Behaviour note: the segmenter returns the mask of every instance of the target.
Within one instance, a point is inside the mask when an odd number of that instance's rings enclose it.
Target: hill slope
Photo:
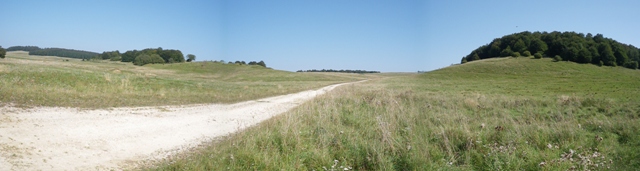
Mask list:
[[[337,83],[363,79],[355,76],[343,76],[307,73],[298,73],[279,71],[269,69],[232,65],[215,65],[207,63],[201,63],[153,65],[141,67],[128,63],[104,61],[92,62],[74,59],[45,56],[31,56],[24,52],[9,52],[6,59],[0,60],[0,92],[0,104],[11,104],[21,106],[52,106],[94,108],[133,106],[152,106],[175,105],[202,103],[230,103],[302,91]]]
[[[592,65],[569,62],[552,62],[552,59],[508,58],[493,58],[450,67],[431,72],[422,76],[425,79],[432,80],[436,83],[446,83],[437,87],[446,88],[450,91],[463,92],[482,92],[494,94],[525,96],[536,97],[536,96],[549,97],[563,95],[591,96],[601,98],[613,98],[626,101],[636,100],[640,102],[640,71],[616,67],[600,67]]]
[[[537,60],[522,58],[497,58],[472,62],[422,74],[389,75],[385,78],[342,87],[286,113],[240,133],[235,134],[197,150],[149,168],[159,170],[327,170],[333,169],[374,170],[605,170],[637,170],[640,166],[640,101],[637,87],[640,83],[639,71],[613,67],[598,67],[594,65],[559,62],[555,63],[548,59]]]

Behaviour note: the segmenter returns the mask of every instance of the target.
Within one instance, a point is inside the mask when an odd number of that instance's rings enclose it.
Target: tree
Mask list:
[[[187,57],[187,59],[188,57],[187,62],[190,62],[195,61],[196,57],[196,56],[192,54],[188,54]]]
[[[612,49],[610,45],[606,43],[603,42],[598,45],[598,50],[600,53],[600,58],[604,65],[609,66],[616,66],[616,60]],[[598,36],[597,34],[596,37]]]
[[[478,54],[476,53],[474,53],[471,59],[471,61],[480,60],[480,58]]]
[[[6,50],[0,46],[0,58],[4,59],[6,54]]]
[[[547,45],[543,40],[539,39],[536,39],[532,41],[530,46],[529,49],[530,52],[535,54],[536,53],[541,52],[539,53],[543,54],[548,50],[548,46]]]
[[[500,53],[500,57],[505,57],[509,56],[513,54],[513,52],[510,47],[511,46],[506,46],[508,47],[501,51],[503,52]]]
[[[589,49],[592,59],[591,58],[592,63],[597,65],[601,62],[600,53],[598,51],[597,47],[593,46],[589,47]]]
[[[267,67],[265,63],[264,61],[263,63],[262,59],[259,63],[258,61],[258,65],[265,67]]]
[[[541,53],[539,52],[537,53],[535,53],[534,56],[535,59],[541,59],[543,57]]]
[[[579,50],[574,47],[569,47],[564,50],[562,54],[563,59],[569,61],[577,61],[577,57],[578,57]]]
[[[526,50],[528,51],[524,51],[523,54],[524,57],[528,57],[532,55],[531,54],[530,51]]]
[[[149,54],[142,54],[138,56],[137,56],[134,61],[133,60],[134,65],[138,65],[140,66],[148,64],[152,64],[165,63],[164,59],[157,54],[147,55]]]
[[[592,57],[591,53],[588,49],[584,48],[582,48],[578,53],[577,60],[576,62],[585,64],[586,63],[591,63],[592,59]]]
[[[521,39],[519,39],[514,45],[512,49],[515,52],[521,53],[525,51],[526,49],[527,51],[527,48],[524,41]]]
[[[500,46],[500,42],[493,42],[489,50],[489,57],[498,57],[500,56],[500,52],[502,51],[500,47],[498,46]]]
[[[613,50],[616,61],[616,64],[619,66],[623,66],[626,62],[627,64],[628,58],[627,53],[625,48],[619,43],[612,45],[612,50]]]
[[[181,51],[177,50],[163,50],[161,47],[154,51],[156,51],[156,54],[158,54],[163,58],[165,62],[170,63],[172,63],[177,62],[175,63],[185,62],[184,56]]]

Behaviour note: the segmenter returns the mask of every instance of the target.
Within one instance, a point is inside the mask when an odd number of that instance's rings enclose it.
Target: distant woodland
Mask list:
[[[42,49],[37,46],[13,46],[6,49],[8,51],[28,51],[29,55],[52,56],[66,57],[73,58],[82,59],[87,61],[92,60],[106,60],[126,62],[131,62],[135,65],[157,64],[190,62],[195,61],[196,57],[195,55],[191,54],[186,55],[187,60],[180,50],[157,48],[149,48],[141,50],[131,50],[121,53],[118,50],[114,51],[106,51],[102,53],[98,53],[78,50],[58,48],[46,48]],[[257,65],[266,67],[266,63],[263,60],[258,62],[254,61],[247,63],[243,61],[236,61],[235,64],[248,65]],[[2,54],[2,49],[0,46],[0,57],[5,57]],[[231,64],[234,62],[228,62]]]
[[[466,56],[461,59],[461,63],[490,58],[501,57],[506,57],[533,56],[536,58],[549,57],[553,58],[557,61],[568,61],[580,63],[589,63],[601,66],[622,66],[633,69],[637,69],[640,61],[640,49],[632,45],[624,44],[610,38],[606,38],[601,34],[592,35],[591,33],[586,34],[573,32],[527,32],[529,31],[504,36],[501,38],[497,38],[488,44],[479,47]]]
[[[29,55],[50,56],[55,56],[72,58],[83,59],[87,59],[95,56],[99,54],[98,53],[86,51],[70,49],[56,48],[45,48],[43,49],[36,46],[15,46],[7,48],[7,51],[28,51]]]
[[[296,72],[332,72],[349,73],[380,73],[380,71],[375,71],[357,70],[339,70],[327,69],[329,70],[324,69],[320,70],[313,69],[311,70],[299,70]]]

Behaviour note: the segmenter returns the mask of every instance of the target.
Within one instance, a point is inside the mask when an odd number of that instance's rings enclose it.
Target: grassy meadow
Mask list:
[[[343,86],[283,114],[240,132],[227,136],[191,151],[139,169],[146,170],[638,170],[640,166],[640,71],[621,68],[604,67],[566,62],[553,62],[549,59],[511,58],[498,58],[471,62],[421,74],[396,74],[357,84]]]
[[[204,103],[231,103],[297,92],[317,88],[336,83],[360,80],[376,76],[368,75],[324,73],[295,73],[245,65],[225,64],[210,62],[195,62],[189,63],[146,65],[142,67],[127,63],[107,61],[83,61],[76,59],[45,56],[29,56],[27,52],[7,52],[7,58],[0,60],[0,105],[11,105],[24,107],[45,106],[75,107],[86,108],[102,108],[132,106],[149,106],[178,105]]]

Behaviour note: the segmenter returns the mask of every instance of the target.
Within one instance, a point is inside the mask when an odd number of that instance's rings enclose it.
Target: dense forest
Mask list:
[[[586,34],[573,32],[533,32],[524,31],[526,32],[517,33],[494,39],[491,43],[481,46],[473,51],[469,54],[461,59],[461,63],[490,58],[511,56],[515,57],[532,55],[536,58],[551,57],[558,61],[570,61],[580,63],[589,63],[601,66],[622,66],[633,69],[637,69],[640,58],[640,49],[632,45],[624,44],[610,38],[606,38],[601,34],[592,35],[591,33]]]
[[[87,59],[95,56],[99,54],[98,53],[86,51],[70,49],[58,48],[45,48],[43,49],[36,46],[12,46],[14,47],[10,47],[6,50],[11,51],[28,51],[29,55],[50,56],[55,56],[72,58],[83,59],[87,58]]]
[[[349,73],[380,73],[380,71],[375,71],[357,70],[339,70],[327,69],[329,70],[324,69],[320,70],[313,69],[311,70],[299,70],[296,72],[332,72]]]

